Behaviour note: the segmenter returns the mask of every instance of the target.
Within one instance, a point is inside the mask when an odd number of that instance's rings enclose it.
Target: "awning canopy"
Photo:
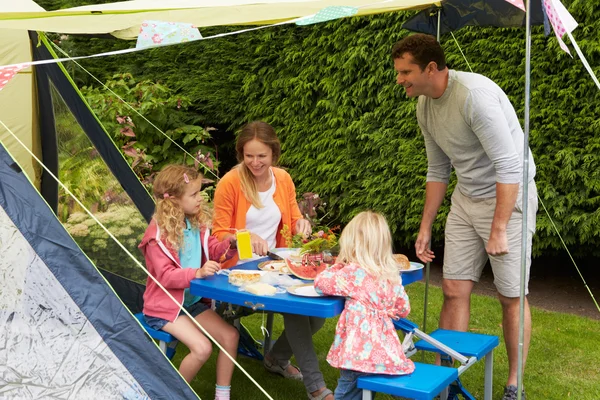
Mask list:
[[[314,0],[310,1],[296,0],[175,0],[167,2],[163,0],[137,0],[78,7],[54,11],[45,11],[30,0],[12,0],[7,7],[3,4],[0,14],[0,29],[18,29],[77,34],[101,34],[110,33],[121,38],[136,38],[141,24],[144,20],[155,20],[190,23],[198,27],[236,25],[262,25],[288,21],[301,17],[314,14],[326,7],[335,6],[359,7],[357,15],[365,15],[409,9],[423,9],[441,2],[432,0],[392,0],[388,1],[352,0]]]

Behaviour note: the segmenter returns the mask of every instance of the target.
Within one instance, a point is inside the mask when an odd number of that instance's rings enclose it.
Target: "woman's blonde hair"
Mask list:
[[[391,234],[386,220],[381,214],[370,211],[366,211],[360,213],[353,218],[342,231],[339,241],[340,251],[337,260],[345,264],[352,263],[356,263],[370,274],[374,276],[394,282],[399,282],[400,267],[393,257],[392,240]]]
[[[264,208],[259,196],[257,184],[253,174],[244,163],[244,146],[249,142],[253,140],[257,140],[269,147],[272,151],[272,164],[276,166],[281,154],[281,146],[273,127],[267,123],[260,121],[254,121],[243,126],[236,140],[236,154],[242,191],[248,200],[257,208]]]
[[[161,231],[161,236],[176,252],[181,247],[183,239],[183,232],[186,226],[184,212],[176,200],[181,199],[185,191],[188,184],[198,179],[203,179],[203,175],[194,169],[184,165],[168,165],[161,170],[156,177],[153,184],[153,193],[157,201],[154,216]],[[203,201],[199,212],[193,216],[188,216],[188,219],[193,227],[199,228],[203,226],[209,226],[212,219],[212,213],[207,203]]]

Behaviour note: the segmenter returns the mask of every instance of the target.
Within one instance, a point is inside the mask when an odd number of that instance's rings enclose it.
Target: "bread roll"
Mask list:
[[[239,271],[231,271],[229,275],[228,282],[236,286],[241,286],[252,283],[259,282],[261,277],[261,274],[257,272],[243,271],[245,270]]]
[[[399,269],[402,270],[406,270],[410,269],[410,263],[406,255],[400,254],[394,254],[394,257],[396,261],[399,265]]]

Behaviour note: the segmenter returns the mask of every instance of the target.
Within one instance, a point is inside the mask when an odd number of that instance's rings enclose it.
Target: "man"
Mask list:
[[[435,259],[430,247],[432,225],[445,195],[452,166],[458,176],[446,225],[443,282],[444,303],[440,317],[440,328],[464,331],[468,329],[470,314],[470,295],[489,257],[503,314],[502,323],[509,363],[509,374],[503,400],[517,399],[517,388],[522,212],[522,180],[523,132],[516,114],[505,93],[493,81],[481,75],[450,70],[446,65],[444,51],[434,37],[416,33],[394,44],[392,52],[398,83],[404,87],[408,97],[418,97],[417,119],[425,141],[428,163],[425,203],[420,229],[415,246],[418,257],[425,263]],[[532,236],[535,230],[535,214],[537,210],[537,194],[534,181],[535,165],[530,154],[529,167],[527,282],[529,277]],[[523,354],[523,366],[526,359],[531,333],[531,319],[528,303],[525,299],[525,336]]]

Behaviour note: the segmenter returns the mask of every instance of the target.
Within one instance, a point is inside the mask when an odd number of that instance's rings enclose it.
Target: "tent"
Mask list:
[[[48,205],[34,188],[23,171],[4,147],[0,147],[0,271],[2,278],[0,306],[0,397],[24,399],[55,398],[113,398],[136,399],[159,398],[170,399],[195,397],[194,392],[171,366],[168,360],[151,340],[59,222]]]

